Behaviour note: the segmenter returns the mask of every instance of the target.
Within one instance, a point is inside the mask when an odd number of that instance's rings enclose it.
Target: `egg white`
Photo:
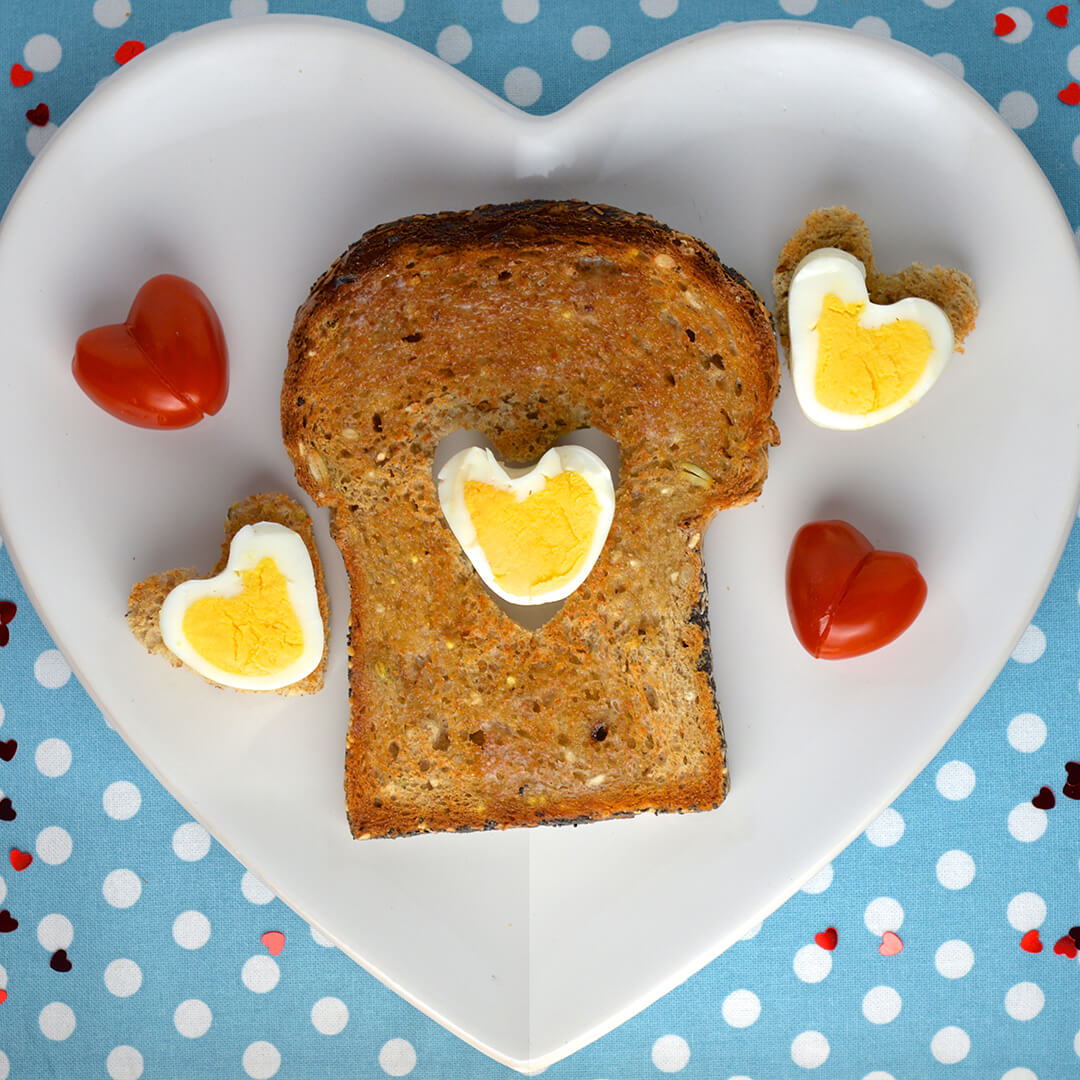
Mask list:
[[[324,648],[324,629],[314,572],[309,552],[301,535],[277,522],[261,522],[241,527],[232,540],[226,566],[222,572],[210,579],[193,579],[180,584],[169,593],[160,610],[159,623],[164,643],[183,663],[213,682],[244,690],[276,690],[292,684],[309,675],[320,663]],[[194,601],[204,597],[231,597],[239,594],[243,588],[240,572],[253,570],[263,558],[271,558],[286,580],[287,595],[299,622],[303,636],[303,652],[293,663],[277,672],[259,676],[238,674],[222,670],[202,656],[190,643],[183,631],[184,614]]]
[[[791,373],[797,400],[804,413],[813,423],[826,428],[853,430],[877,425],[893,418],[919,401],[936,381],[954,350],[954,337],[951,324],[941,307],[920,298],[905,298],[891,305],[878,305],[869,301],[865,281],[866,272],[863,263],[849,253],[835,248],[823,248],[811,252],[796,267],[789,289],[788,304]],[[858,322],[869,330],[898,320],[909,319],[923,326],[931,338],[931,354],[921,375],[908,392],[887,406],[862,414],[840,412],[827,407],[818,400],[815,389],[819,352],[819,335],[816,327],[825,297],[831,292],[847,304],[860,303],[865,305]]]
[[[489,449],[473,446],[461,451],[449,459],[440,471],[437,478],[439,501],[448,524],[481,578],[494,593],[510,603],[521,605],[537,605],[565,599],[581,585],[593,568],[606,540],[614,514],[615,497],[610,471],[601,458],[584,446],[567,445],[550,448],[533,467],[506,469]],[[520,501],[542,489],[549,479],[565,471],[578,472],[592,488],[599,506],[599,514],[591,544],[577,573],[557,587],[530,595],[512,594],[499,585],[482,548],[465,502],[464,485],[470,480],[491,485],[513,494]]]

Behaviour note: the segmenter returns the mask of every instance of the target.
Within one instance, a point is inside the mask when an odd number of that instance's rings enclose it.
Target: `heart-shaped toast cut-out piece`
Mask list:
[[[1043,949],[1043,944],[1040,939],[1039,933],[1037,929],[1031,929],[1024,934],[1021,939],[1020,944],[1021,949],[1030,953],[1040,953]]]
[[[926,584],[913,557],[897,552],[877,550],[859,530],[841,520],[813,522],[799,529],[791,546],[787,567],[787,592],[789,615],[797,638],[812,656],[824,659],[839,659],[868,653],[892,641],[912,624],[926,600]]]
[[[897,955],[903,950],[904,946],[902,941],[896,933],[892,931],[885,931],[882,936],[882,941],[879,947],[879,952],[882,956],[889,957]]]
[[[830,926],[824,931],[815,934],[815,942],[819,947],[828,951],[833,951],[837,947],[838,941],[838,933],[835,927]]]
[[[163,274],[150,279],[138,290],[125,322],[98,327],[82,334],[77,341],[72,367],[76,381],[88,396],[105,411],[133,425],[151,428],[184,428],[220,411],[228,392],[227,348],[220,320],[206,295],[193,283],[175,275]]]

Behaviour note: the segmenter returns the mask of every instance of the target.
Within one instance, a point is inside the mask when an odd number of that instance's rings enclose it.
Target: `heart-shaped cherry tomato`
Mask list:
[[[150,279],[138,290],[125,322],[99,327],[83,333],[77,341],[72,368],[77,383],[95,403],[112,415],[133,425],[152,428],[177,428],[189,426],[221,409],[228,392],[227,348],[220,320],[205,294],[185,278],[165,274]]]
[[[927,587],[914,559],[902,553],[877,550],[863,534],[843,520],[817,521],[801,527],[792,542],[787,565],[787,594],[789,615],[798,640],[815,658],[838,659],[864,654],[891,642],[910,626],[926,602]]]

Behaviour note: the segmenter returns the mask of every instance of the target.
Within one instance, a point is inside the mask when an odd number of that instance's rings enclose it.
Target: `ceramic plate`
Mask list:
[[[1078,464],[1080,280],[1073,238],[1048,184],[1018,140],[971,89],[912,50],[845,32],[783,23],[723,29],[678,44],[619,71],[557,115],[524,116],[428,55],[379,32],[329,20],[277,17],[212,26],[172,38],[112,75],[61,129],[19,188],[0,232],[0,397],[8,406],[0,478],[3,534],[38,612],[105,715],[179,801],[279,895],[385,983],[483,1051],[523,1071],[536,1071],[610,1030],[716,956],[844,847],[924,766],[992,681],[1030,617],[1058,559],[1075,506]],[[784,240],[811,208],[845,202],[867,218],[883,270],[918,260],[962,267],[976,280],[982,307],[977,328],[929,396],[898,420],[862,433],[823,432],[806,422],[785,384],[776,413],[783,438],[759,503],[721,515],[706,537],[716,680],[729,738],[732,795],[719,811],[564,828],[356,843],[347,834],[341,792],[346,703],[344,574],[321,511],[315,516],[333,604],[332,651],[325,691],[304,701],[223,693],[143,652],[122,619],[131,582],[161,568],[213,563],[226,506],[254,490],[297,490],[279,438],[278,393],[292,316],[318,274],[367,227],[398,216],[529,196],[581,197],[648,212],[709,242],[771,301],[771,269]],[[217,417],[180,432],[143,431],[113,420],[82,396],[68,369],[80,331],[122,317],[139,284],[165,270],[196,280],[216,303],[230,341],[233,377],[228,403]],[[929,601],[912,630],[883,651],[844,663],[813,662],[794,641],[786,614],[782,572],[790,539],[803,522],[827,515],[848,518],[880,544],[915,554],[929,584]]]

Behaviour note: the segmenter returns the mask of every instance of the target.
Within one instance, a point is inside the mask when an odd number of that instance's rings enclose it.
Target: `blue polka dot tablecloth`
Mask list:
[[[559,1080],[632,1080],[668,1074],[713,1080],[777,1080],[810,1074],[859,1080],[1059,1080],[1080,1075],[1080,770],[1066,765],[1080,759],[1080,526],[1076,528],[1037,615],[994,685],[929,767],[852,845],[745,939],[641,1014],[546,1072]],[[95,1078],[503,1077],[516,1075],[463,1043],[385,988],[296,916],[189,818],[107,726],[49,639],[0,548],[0,823],[5,861],[0,874],[0,1079]],[[0,9],[0,47],[7,80],[0,93],[0,195],[5,205],[35,154],[102,77],[169,34],[213,20],[287,11],[331,15],[377,26],[421,46],[530,113],[555,111],[614,69],[673,40],[727,21],[768,18],[816,20],[905,41],[967,80],[1023,138],[1056,189],[1074,229],[1080,220],[1080,3],[997,7],[985,0],[371,0],[9,0]]]

